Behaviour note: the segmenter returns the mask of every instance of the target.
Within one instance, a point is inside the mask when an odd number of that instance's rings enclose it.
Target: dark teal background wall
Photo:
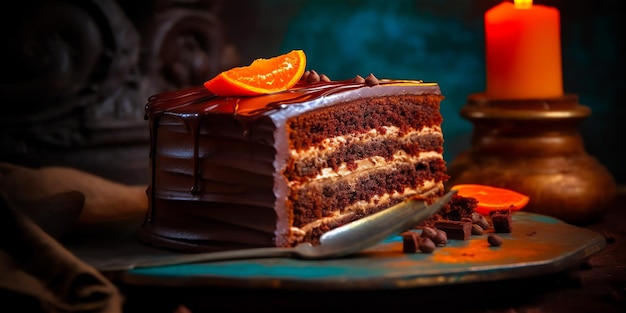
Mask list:
[[[472,1],[460,1],[452,6],[443,1],[364,1],[310,1],[301,9],[290,24],[281,46],[282,51],[296,46],[304,49],[309,59],[310,67],[337,79],[351,78],[356,74],[363,76],[373,73],[380,78],[404,78],[438,82],[446,98],[442,104],[442,113],[445,118],[444,127],[446,138],[446,154],[448,160],[465,146],[472,125],[460,117],[458,112],[468,94],[483,89],[484,75],[482,54],[483,46],[479,44],[482,38],[480,14]]]
[[[454,0],[399,0],[393,1],[371,0],[332,0],[302,1],[274,0],[270,1],[227,1],[223,8],[228,37],[240,50],[242,63],[248,63],[257,57],[269,57],[294,49],[304,49],[308,59],[308,68],[324,73],[333,79],[346,79],[358,74],[362,76],[372,73],[381,78],[404,78],[438,82],[446,98],[442,104],[442,112],[444,116],[445,156],[448,162],[469,146],[472,125],[458,115],[469,94],[485,91],[483,13],[501,1],[485,0],[466,1]],[[581,104],[591,107],[593,113],[580,127],[588,151],[609,169],[620,183],[626,183],[626,154],[621,150],[626,132],[626,104],[620,99],[624,89],[624,36],[619,34],[624,25],[623,4],[622,0],[575,1],[559,0],[534,2],[557,7],[561,11],[564,85],[565,92],[579,94]],[[247,7],[244,14],[240,8],[243,4]]]

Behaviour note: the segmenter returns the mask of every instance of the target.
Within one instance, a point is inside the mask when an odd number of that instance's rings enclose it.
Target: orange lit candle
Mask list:
[[[484,18],[485,25],[487,82],[486,91],[488,96],[501,99],[523,99],[559,97],[563,95],[560,33],[560,13],[556,8],[540,5],[533,5],[531,0],[515,0],[515,3],[503,2],[497,5],[486,12]]]

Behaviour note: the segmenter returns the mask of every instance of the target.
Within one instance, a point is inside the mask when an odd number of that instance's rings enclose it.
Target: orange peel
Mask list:
[[[255,60],[248,66],[237,67],[222,72],[210,80],[204,82],[204,87],[213,93],[219,96],[253,96],[278,92],[286,90],[294,86],[300,79],[304,73],[306,66],[306,56],[303,50],[293,50],[287,53],[267,59],[261,58]]]
[[[491,186],[478,184],[459,184],[451,187],[451,190],[456,190],[459,196],[474,198],[476,199],[478,203],[475,211],[483,215],[488,215],[490,211],[507,209],[508,210],[515,211],[520,210],[527,205],[530,199],[527,195],[505,188]]]

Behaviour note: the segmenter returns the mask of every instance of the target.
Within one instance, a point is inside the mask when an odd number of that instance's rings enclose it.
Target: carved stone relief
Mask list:
[[[2,13],[2,36],[7,42],[3,51],[0,87],[0,162],[10,162],[33,166],[44,165],[68,165],[114,177],[116,171],[128,174],[129,167],[140,167],[134,178],[121,180],[142,182],[147,176],[143,170],[148,167],[148,128],[144,119],[144,108],[149,96],[161,92],[200,84],[224,69],[224,51],[233,51],[224,42],[222,27],[216,13],[221,1],[180,1],[173,0],[139,1],[89,0],[80,1],[53,0],[49,1],[28,1]]]

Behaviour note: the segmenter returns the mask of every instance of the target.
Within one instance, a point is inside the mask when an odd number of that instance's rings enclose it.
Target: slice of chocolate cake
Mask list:
[[[296,86],[283,92],[251,97],[217,97],[202,87],[154,95],[146,106],[146,117],[150,123],[152,180],[148,192],[150,206],[139,237],[144,241],[157,246],[190,251],[209,251],[266,246],[291,246],[301,242],[316,242],[323,233],[333,228],[382,210],[410,197],[433,199],[443,195],[446,169],[443,157],[440,104],[443,97],[437,84],[406,80],[379,80],[372,76],[343,81],[328,81],[305,76]]]

